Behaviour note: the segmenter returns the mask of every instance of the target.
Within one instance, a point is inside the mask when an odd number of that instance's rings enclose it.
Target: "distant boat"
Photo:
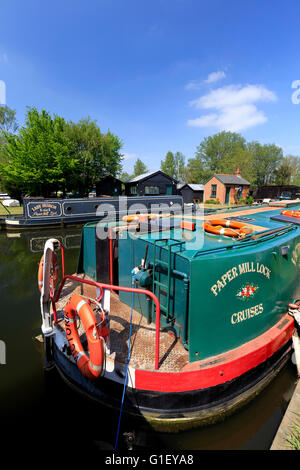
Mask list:
[[[130,211],[130,207],[136,204],[141,203],[146,204],[150,208],[152,204],[158,204],[162,206],[168,206],[170,204],[179,204],[181,208],[183,204],[181,196],[126,197],[101,197],[85,198],[63,199],[39,199],[27,198],[23,200],[23,216],[11,215],[3,216],[0,220],[0,228],[11,230],[48,228],[60,226],[79,225],[84,225],[85,223],[100,220],[108,216],[108,212],[118,219]],[[110,211],[107,209],[110,204]]]

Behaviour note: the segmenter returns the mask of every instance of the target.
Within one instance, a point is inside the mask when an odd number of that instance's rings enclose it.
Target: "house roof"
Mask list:
[[[181,189],[185,186],[187,186],[194,191],[202,191],[204,190],[204,186],[203,184],[199,184],[183,183],[185,184],[181,184],[177,185],[177,189]]]
[[[240,176],[238,176],[231,174],[214,174],[208,181],[214,176],[218,178],[223,184],[245,185],[250,185],[250,183],[246,180]]]
[[[176,183],[176,180],[165,173],[163,171],[159,170],[155,170],[155,171],[148,172],[137,176],[126,182],[127,183],[132,183],[139,182],[149,177],[155,175],[153,174],[161,173],[166,176],[172,180]]]
[[[188,185],[192,190],[197,191],[203,191],[204,189],[204,185],[202,184],[188,184]]]

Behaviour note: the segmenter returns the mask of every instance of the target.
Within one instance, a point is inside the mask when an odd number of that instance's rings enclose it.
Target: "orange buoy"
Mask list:
[[[83,375],[93,380],[99,377],[102,373],[104,361],[104,339],[99,334],[99,330],[97,326],[97,321],[92,309],[86,300],[82,296],[75,294],[71,298],[67,304],[64,313],[66,334],[73,357],[75,360],[79,369]],[[76,317],[77,313],[82,323],[85,331],[88,344],[89,354],[89,358],[84,350],[81,343],[76,323]]]
[[[156,219],[158,215],[154,214],[133,214],[135,215],[131,215],[123,216],[122,220],[125,222],[146,222],[147,220]]]
[[[300,211],[292,210],[282,210],[281,213],[283,215],[290,217],[300,218]]]
[[[50,269],[50,286],[53,290],[54,291],[58,280],[59,274],[59,270],[58,259],[56,253],[52,252],[52,255]],[[44,256],[42,256],[40,262],[39,261],[38,276],[38,286],[40,291],[42,290],[43,284],[43,276],[44,260]]]
[[[230,237],[244,238],[247,235],[254,232],[252,228],[240,222],[235,221],[231,220],[219,219],[209,220],[205,221],[202,225],[205,231],[217,235],[222,235]]]

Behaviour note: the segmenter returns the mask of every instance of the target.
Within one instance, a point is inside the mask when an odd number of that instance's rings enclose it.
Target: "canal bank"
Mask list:
[[[294,345],[294,353],[292,360],[296,363],[298,374],[298,380],[291,400],[276,434],[270,450],[298,450],[300,443],[300,434],[299,430],[300,422],[300,343],[298,334],[296,332],[293,339]],[[292,436],[296,439],[291,440]]]

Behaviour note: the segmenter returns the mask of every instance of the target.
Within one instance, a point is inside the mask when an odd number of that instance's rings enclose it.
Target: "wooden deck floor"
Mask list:
[[[155,323],[147,324],[146,318],[138,312],[133,309],[130,361],[130,367],[148,370],[154,369],[155,347]],[[119,296],[113,292],[111,293],[110,330],[110,356],[115,356],[115,360],[119,363],[126,364],[127,360],[129,337],[131,307],[119,301]],[[182,367],[188,363],[188,353],[185,349],[180,341],[167,331],[161,330],[160,335],[160,357],[159,370],[167,372],[176,372],[180,371]],[[89,297],[95,298],[96,291],[94,287],[83,285],[73,281],[69,281],[65,286],[62,292],[61,298],[57,304],[57,312],[60,319],[59,322],[60,327],[64,329],[63,313],[66,304],[73,293]],[[84,332],[81,323],[79,326],[79,333],[83,336]]]

